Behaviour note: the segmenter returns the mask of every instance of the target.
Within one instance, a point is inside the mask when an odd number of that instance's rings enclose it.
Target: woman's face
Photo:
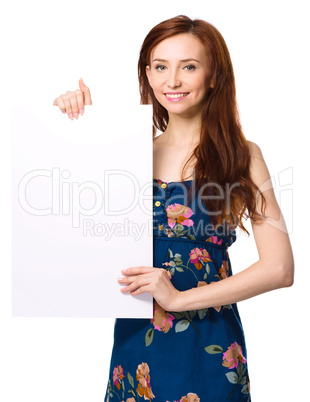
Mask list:
[[[150,84],[159,103],[168,111],[169,115],[174,114],[189,118],[194,116],[201,111],[206,95],[210,87],[214,86],[211,80],[211,75],[209,59],[202,44],[194,35],[187,34],[179,34],[161,41],[152,51],[150,57],[150,65],[146,67],[146,73]]]

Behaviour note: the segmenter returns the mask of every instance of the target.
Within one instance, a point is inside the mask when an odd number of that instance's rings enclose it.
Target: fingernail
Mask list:
[[[77,120],[79,115],[77,112],[76,113],[75,111],[74,116]]]
[[[62,110],[63,113],[66,114],[66,110]]]
[[[69,118],[72,119],[73,119],[73,114],[71,113],[69,113]]]
[[[79,112],[82,116],[84,112],[84,109],[79,109]]]

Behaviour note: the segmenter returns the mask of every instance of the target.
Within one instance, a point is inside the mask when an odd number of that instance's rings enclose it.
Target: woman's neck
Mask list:
[[[172,146],[184,146],[199,143],[200,137],[200,116],[195,117],[190,119],[175,115],[171,115],[173,116],[169,116],[169,121],[165,132],[161,135],[166,144]]]

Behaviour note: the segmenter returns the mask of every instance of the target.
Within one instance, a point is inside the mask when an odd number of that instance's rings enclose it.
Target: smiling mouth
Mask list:
[[[165,95],[166,96],[170,98],[180,98],[188,95],[190,93],[188,92],[182,93],[178,92],[180,93],[164,93]]]

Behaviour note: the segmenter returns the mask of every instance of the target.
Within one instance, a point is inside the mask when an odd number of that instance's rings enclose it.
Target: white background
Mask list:
[[[112,343],[114,319],[11,319],[10,192],[10,155],[9,106],[15,103],[33,105],[39,110],[52,107],[53,99],[64,91],[77,88],[81,76],[92,91],[94,107],[102,102],[114,102],[115,107],[122,107],[129,102],[139,102],[137,67],[139,49],[144,38],[152,27],[163,20],[181,14],[204,19],[214,24],[223,35],[230,50],[236,76],[237,94],[243,127],[247,139],[256,142],[261,148],[271,175],[275,177],[275,192],[288,226],[295,259],[295,283],[293,287],[279,290],[238,303],[246,335],[253,402],[304,400],[308,397],[308,305],[307,300],[309,281],[307,208],[309,200],[308,178],[309,96],[309,72],[308,41],[309,37],[307,1],[198,1],[194,2],[169,0],[169,2],[119,1],[114,3],[99,1],[8,2],[0,17],[2,53],[1,74],[1,186],[1,274],[0,287],[1,329],[1,376],[0,399],[9,402],[25,401],[102,402],[105,394]],[[253,236],[247,238],[241,234],[229,251],[234,274],[256,262],[258,257]],[[288,198],[293,192],[293,202]]]

